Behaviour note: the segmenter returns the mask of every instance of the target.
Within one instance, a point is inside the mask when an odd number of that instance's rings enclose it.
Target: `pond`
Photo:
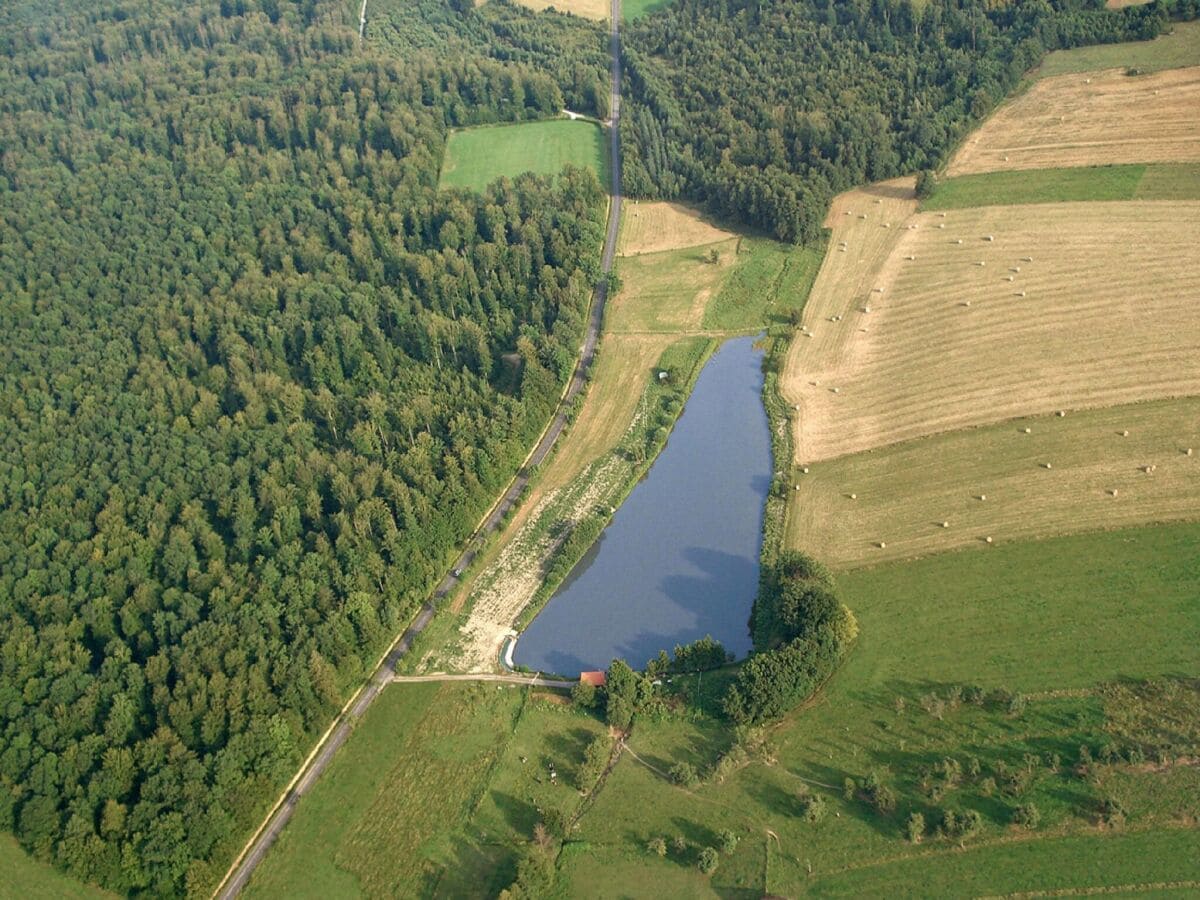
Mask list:
[[[745,337],[728,340],[705,365],[683,412],[661,454],[560,589],[517,641],[513,659],[530,669],[573,676],[582,670],[606,668],[617,657],[639,669],[661,650],[711,635],[740,657],[751,649],[748,620],[757,590],[763,513],[772,467],[768,422],[762,403],[761,351],[754,348],[755,338]]]

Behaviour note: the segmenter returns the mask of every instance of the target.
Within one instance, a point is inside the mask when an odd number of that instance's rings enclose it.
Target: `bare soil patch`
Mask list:
[[[518,4],[537,11],[545,10],[553,7],[556,11],[569,13],[597,21],[605,21],[609,18],[610,4],[607,0],[517,0]]]
[[[871,237],[871,221],[837,214],[862,205],[863,195],[858,191],[835,202],[833,244],[807,307],[805,323],[814,337],[796,337],[782,381],[783,394],[796,408],[796,461],[825,460],[927,435],[1025,416],[1200,394],[1200,203],[1102,202],[976,208],[914,215]]]
[[[1136,76],[1126,75],[1123,69],[1057,76],[1038,81],[1027,91],[1002,106],[959,150],[948,167],[949,176],[996,171],[1146,162],[1187,162],[1200,160],[1200,66]]]

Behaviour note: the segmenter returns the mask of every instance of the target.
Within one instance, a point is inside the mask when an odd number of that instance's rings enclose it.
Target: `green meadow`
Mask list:
[[[442,188],[455,187],[480,191],[500,177],[513,178],[526,172],[545,175],[557,174],[568,164],[593,170],[606,186],[607,163],[604,134],[599,125],[590,121],[564,118],[507,125],[475,127],[452,132],[448,139],[439,183]]]

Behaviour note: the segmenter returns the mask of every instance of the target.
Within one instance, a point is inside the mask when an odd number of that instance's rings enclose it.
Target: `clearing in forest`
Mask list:
[[[1123,163],[1200,161],[1200,66],[1134,76],[1117,69],[1043,79],[998,109],[962,146],[948,165],[949,176],[1003,170],[1018,170]]]
[[[853,192],[835,201],[833,243],[804,315],[809,337],[797,336],[788,358],[781,389],[796,409],[796,461],[807,464],[944,431],[993,423],[1014,417],[1200,394],[1200,311],[1195,274],[1200,268],[1200,202],[1103,202],[989,207],[895,217],[885,229],[866,192]],[[876,221],[840,214],[867,211]]]
[[[951,432],[839,458],[810,468],[809,475],[797,473],[786,541],[838,569],[961,548],[985,546],[990,536],[995,547],[1012,540],[1157,522],[1196,518],[1200,506],[1200,398],[1192,397],[1082,411],[1063,418],[1049,416]]]
[[[610,0],[516,0],[521,6],[538,11],[553,9],[559,12],[571,14],[596,21],[607,21],[610,14]]]
[[[453,131],[448,138],[439,183],[440,187],[459,187],[479,191],[500,177],[513,178],[526,172],[551,175],[559,172],[568,164],[592,169],[606,186],[607,161],[604,135],[599,125],[589,120],[563,118],[506,125],[483,126]]]
[[[628,201],[624,207],[618,246],[618,255],[628,256],[695,247],[727,241],[738,236],[720,227],[696,209],[677,203]]]

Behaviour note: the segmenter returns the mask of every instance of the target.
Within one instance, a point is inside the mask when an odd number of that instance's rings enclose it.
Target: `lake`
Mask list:
[[[513,661],[530,669],[573,676],[582,670],[603,669],[619,656],[638,669],[659,652],[710,634],[740,657],[751,649],[748,621],[757,588],[764,505],[772,470],[768,421],[762,403],[761,351],[754,349],[754,337],[727,340],[705,365],[662,453],[567,580],[517,641]]]

